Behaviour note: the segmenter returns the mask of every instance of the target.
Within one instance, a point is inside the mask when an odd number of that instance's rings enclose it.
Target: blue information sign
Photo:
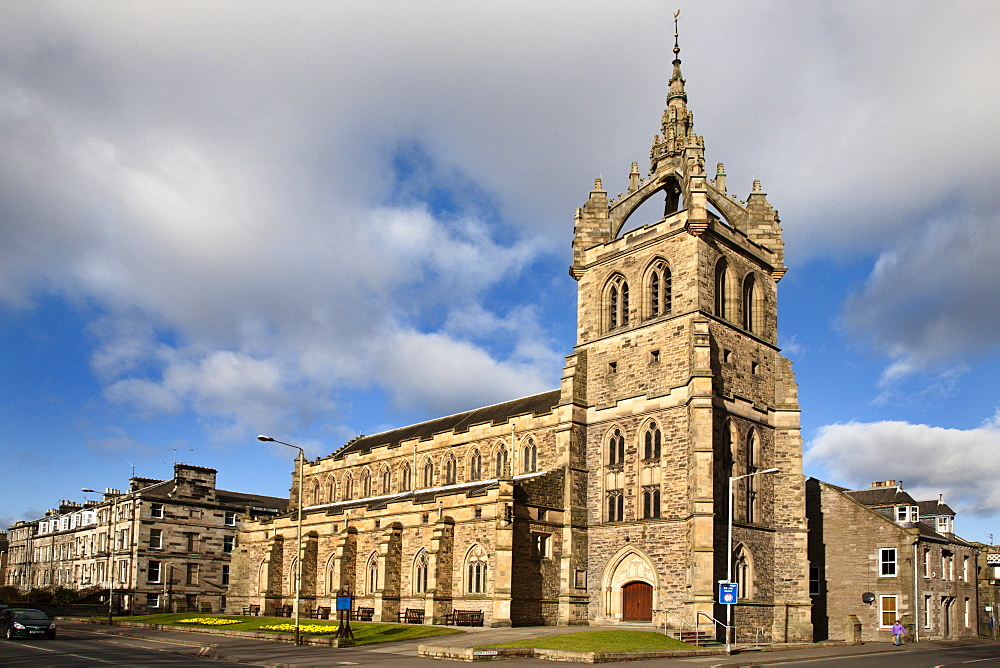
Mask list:
[[[719,583],[719,603],[730,605],[737,603],[738,593],[738,583]]]
[[[336,611],[352,611],[352,596],[347,596],[341,595],[336,597]]]

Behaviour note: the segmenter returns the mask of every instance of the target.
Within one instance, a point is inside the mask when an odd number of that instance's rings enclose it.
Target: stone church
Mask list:
[[[304,463],[301,593],[304,608],[330,605],[339,590],[350,590],[359,606],[374,607],[374,620],[394,621],[404,609],[420,608],[430,623],[441,623],[451,610],[482,610],[489,625],[694,624],[709,632],[726,611],[716,603],[716,588],[730,567],[740,587],[734,618],[738,640],[750,635],[775,641],[811,640],[805,510],[797,390],[790,362],[777,349],[777,284],[785,272],[780,221],[757,180],[745,201],[728,194],[722,163],[712,179],[705,172],[703,138],[694,132],[675,42],[672,77],[646,176],[632,162],[626,192],[610,198],[599,178],[575,217],[570,274],[578,283],[578,334],[558,389],[349,441],[327,456]],[[257,603],[267,612],[295,599],[296,512],[284,516],[245,524],[233,559],[229,609]],[[733,486],[733,550],[727,550],[730,478],[740,476]],[[290,496],[293,510],[298,494],[296,472]]]

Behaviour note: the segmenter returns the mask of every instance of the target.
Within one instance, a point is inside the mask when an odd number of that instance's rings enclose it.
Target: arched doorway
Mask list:
[[[627,622],[652,622],[652,597],[653,587],[645,582],[629,582],[622,587],[622,621]]]

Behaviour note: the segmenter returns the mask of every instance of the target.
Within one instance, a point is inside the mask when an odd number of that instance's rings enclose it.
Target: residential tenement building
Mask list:
[[[733,562],[741,596],[734,610],[737,631],[780,641],[810,639],[804,494],[796,385],[790,363],[777,348],[777,284],[786,271],[780,222],[758,180],[744,201],[729,194],[722,163],[711,177],[705,170],[705,141],[695,130],[677,57],[645,174],[632,162],[624,192],[609,196],[599,178],[574,216],[571,275],[578,285],[577,343],[566,361],[560,387],[547,392],[353,440],[304,466],[303,543],[296,546],[296,514],[245,524],[234,560],[230,608],[256,603],[270,609],[293,602],[300,551],[304,605],[329,606],[338,591],[351,591],[359,606],[374,607],[376,620],[395,621],[400,610],[419,608],[436,623],[455,608],[480,610],[491,625],[652,623],[670,626],[696,624],[708,631],[726,612],[716,602],[716,586]],[[727,552],[729,478],[738,476],[733,524],[734,552]],[[292,478],[291,501],[298,500],[297,471]]]
[[[176,463],[172,480],[131,477],[129,490],[106,489],[100,501],[89,501],[84,505],[66,501],[40,519],[11,526],[11,583],[23,590],[56,585],[76,589],[112,586],[116,609],[136,613],[169,609],[224,610],[230,575],[230,560],[239,526],[245,520],[279,515],[286,510],[286,499],[216,489],[215,469]]]
[[[997,639],[1000,635],[1000,586],[1000,545],[988,545],[980,543],[975,543],[978,550],[977,566],[979,619],[979,629],[980,635]]]
[[[976,634],[977,620],[976,577],[976,547],[954,535],[954,513],[943,501],[917,502],[895,480],[876,482],[867,490],[851,490],[811,478],[807,483],[807,510],[809,526],[810,593],[813,600],[812,614],[816,640],[848,640],[851,633],[846,629],[853,615],[861,624],[863,641],[888,640],[890,628],[898,618],[906,626],[911,640],[968,637]],[[927,509],[928,516],[921,515],[921,508]]]

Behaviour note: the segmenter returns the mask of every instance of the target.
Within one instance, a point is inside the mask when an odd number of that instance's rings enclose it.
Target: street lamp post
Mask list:
[[[728,491],[728,517],[727,546],[727,573],[726,584],[732,584],[733,559],[733,513],[734,509],[733,496],[733,483],[738,480],[758,475],[779,473],[780,469],[772,468],[729,478]],[[726,603],[726,651],[727,655],[731,654],[732,634],[732,603]]]
[[[302,524],[303,489],[304,451],[301,447],[280,441],[265,435],[258,435],[258,440],[265,442],[273,442],[297,449],[299,453],[297,458],[298,478],[297,525],[296,539],[297,545],[295,595],[294,605],[295,631],[295,645],[301,644],[300,631],[300,600],[302,573],[302,542],[301,538]]]
[[[109,591],[108,598],[109,598],[108,621],[109,626],[113,624],[113,603],[114,581],[115,561],[114,556],[115,552],[114,547],[116,523],[117,517],[116,518],[118,495],[113,496],[111,523],[109,523],[109,538],[108,542],[109,558],[109,569],[108,573]],[[82,488],[81,491],[87,493],[99,493],[95,490],[88,488]]]

